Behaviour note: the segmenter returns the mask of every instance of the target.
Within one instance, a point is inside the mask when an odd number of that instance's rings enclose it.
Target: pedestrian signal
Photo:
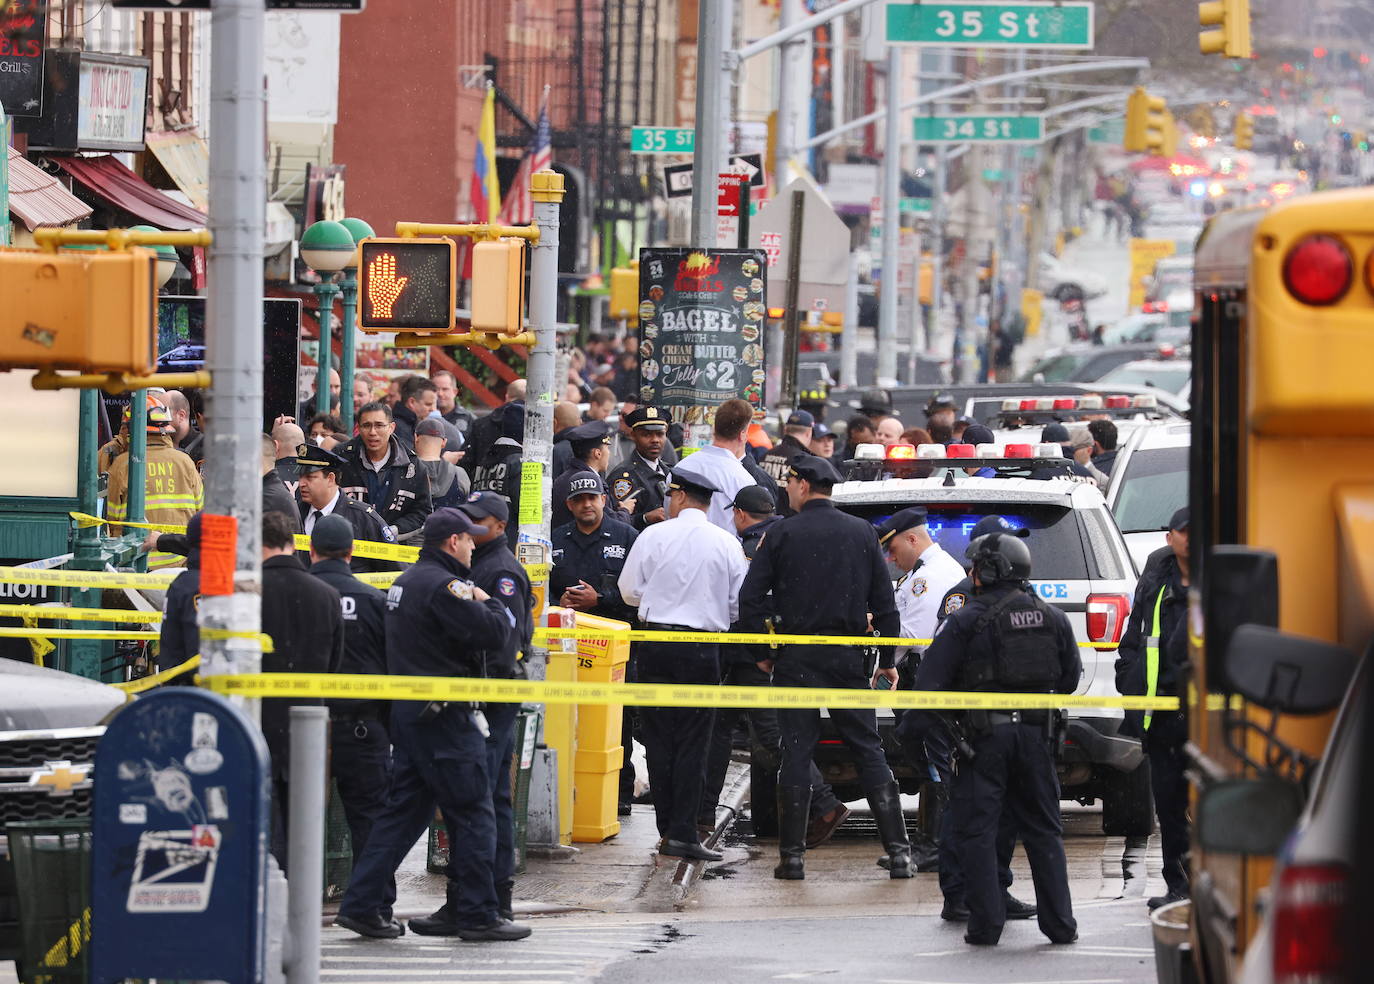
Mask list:
[[[625,320],[633,324],[638,322],[639,292],[639,277],[636,260],[635,265],[628,267],[613,267],[611,272],[609,304],[608,313],[612,319]]]
[[[445,238],[367,238],[360,240],[358,327],[365,332],[384,332],[449,333],[454,329],[457,294],[456,242]]]
[[[69,369],[85,372],[148,375],[155,371],[157,355],[157,253],[151,249],[135,247],[126,251],[0,249],[0,297],[6,299],[0,309],[0,368]]]
[[[473,249],[471,327],[473,332],[491,332],[514,335],[523,331],[524,243],[522,239],[510,238],[475,243]]]

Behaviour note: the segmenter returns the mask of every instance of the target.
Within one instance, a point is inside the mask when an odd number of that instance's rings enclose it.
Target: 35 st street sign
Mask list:
[[[914,139],[920,143],[1036,143],[1043,139],[1044,119],[1041,115],[1009,116],[962,115],[958,116],[918,116],[914,118]]]
[[[655,154],[689,154],[694,152],[695,142],[695,130],[691,128],[635,126],[631,128],[630,153]]]
[[[1072,49],[1087,49],[1093,46],[1093,2],[1041,2],[989,3],[937,0],[933,2],[889,2],[886,6],[886,41],[890,43],[927,45]]]

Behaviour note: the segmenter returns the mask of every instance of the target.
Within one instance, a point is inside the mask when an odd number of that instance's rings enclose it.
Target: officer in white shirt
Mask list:
[[[707,513],[715,487],[675,470],[668,483],[667,521],[646,527],[633,544],[617,582],[624,601],[636,606],[647,630],[726,632],[738,616],[738,596],[748,565],[738,539],[708,522]],[[703,792],[707,754],[714,716],[712,708],[641,708],[642,730],[658,828],[663,838],[659,851],[666,856],[718,861],[722,856],[700,844],[695,820]],[[643,683],[719,685],[719,644],[643,642],[637,652],[638,680]]]

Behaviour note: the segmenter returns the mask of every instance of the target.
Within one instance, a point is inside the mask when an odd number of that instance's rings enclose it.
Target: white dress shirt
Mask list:
[[[303,531],[306,535],[311,534],[317,518],[330,515],[339,503],[343,491],[339,490],[335,494],[334,498],[325,506],[318,509],[311,507],[304,522]]]
[[[705,631],[725,632],[738,617],[738,595],[749,563],[737,538],[712,525],[702,509],[684,508],[675,518],[646,527],[633,543],[617,583],[627,604],[637,605],[641,621],[688,626]]]
[[[756,482],[731,451],[711,444],[684,458],[673,470],[682,473],[685,477],[699,476],[709,485],[721,491],[713,493],[707,517],[711,523],[733,536],[738,536],[733,521],[733,500],[740,490]]]
[[[901,621],[901,632],[904,637],[928,639],[933,638],[937,623],[939,605],[945,594],[965,577],[966,573],[962,565],[934,542],[919,557],[916,567],[897,581],[895,589],[896,602]],[[909,652],[909,647],[898,651],[899,658]]]

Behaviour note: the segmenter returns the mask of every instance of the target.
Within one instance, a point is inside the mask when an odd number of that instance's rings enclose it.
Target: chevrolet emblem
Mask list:
[[[46,762],[45,767],[35,771],[30,775],[29,786],[46,787],[48,794],[53,797],[70,796],[76,787],[88,783],[91,770],[89,765],[73,765],[68,761]]]

